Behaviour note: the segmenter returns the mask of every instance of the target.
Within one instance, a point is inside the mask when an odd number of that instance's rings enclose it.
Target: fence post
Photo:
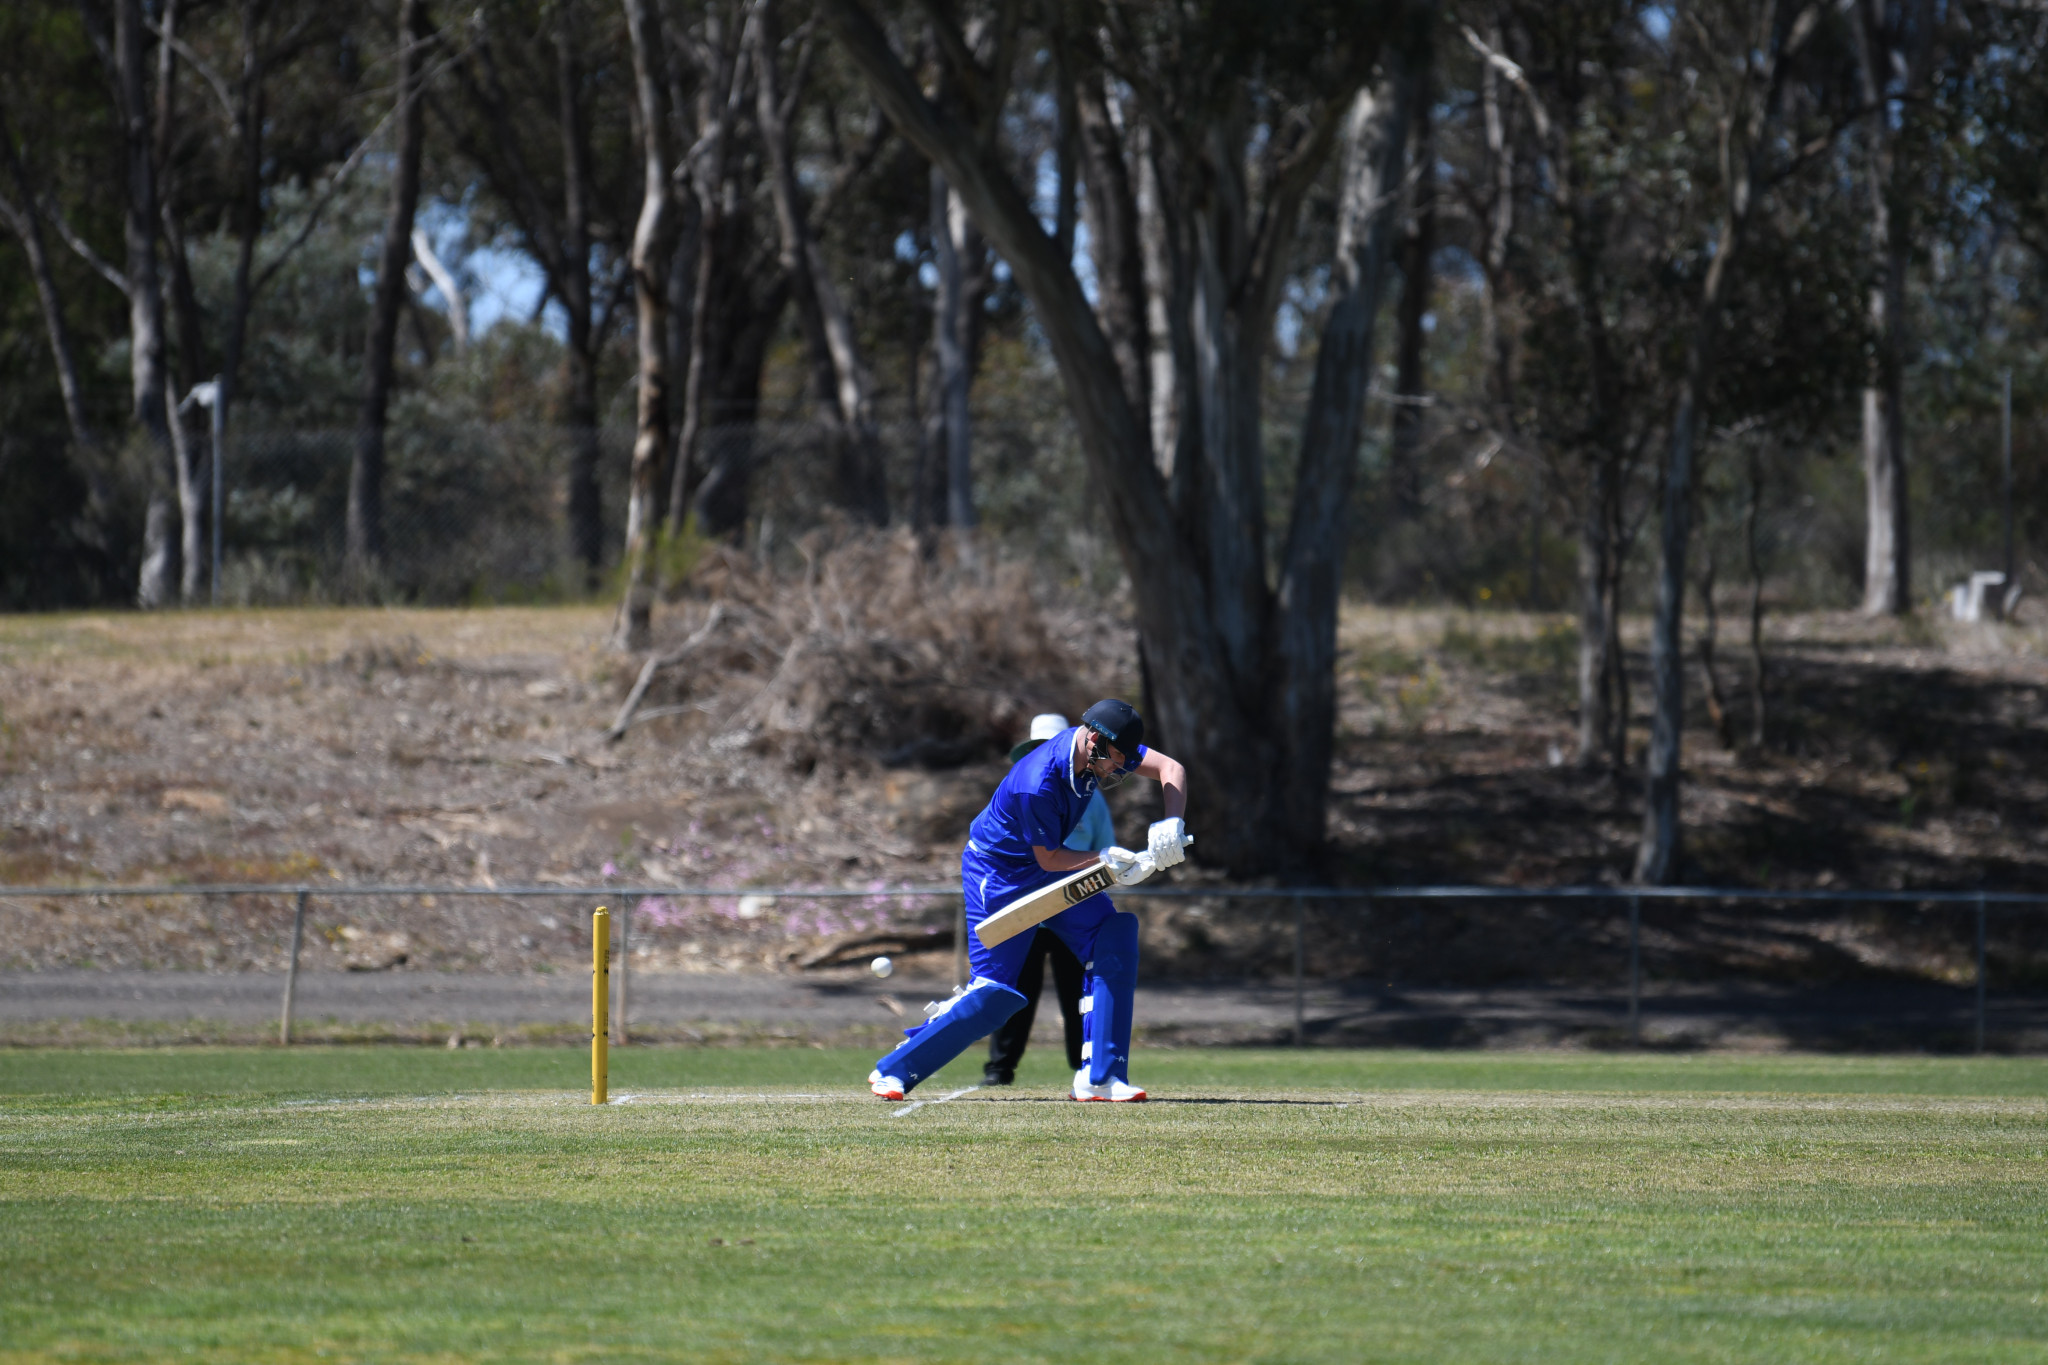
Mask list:
[[[1298,894],[1294,897],[1294,1014],[1293,1045],[1298,1048],[1305,1045],[1305,1026],[1304,975],[1305,971],[1304,932],[1305,906],[1303,897]]]
[[[296,982],[300,960],[305,916],[309,893],[308,889],[301,887],[296,894],[296,904],[290,951],[280,1019],[280,1045],[291,1044]]]
[[[1986,955],[1987,922],[1986,899],[1980,890],[1976,900],[1976,912],[1975,1019],[1974,1051],[1979,1054],[1985,1052],[1987,1000]]]
[[[1628,1016],[1629,1042],[1632,1047],[1640,1046],[1640,897],[1632,894],[1629,898],[1629,1001]]]
[[[613,1025],[613,1043],[619,1046],[626,1046],[628,1035],[628,1013],[629,935],[632,909],[629,904],[620,915],[617,974],[618,1002],[617,1013]]]
[[[967,902],[965,896],[961,897],[954,958],[955,986],[964,988],[968,980],[968,966],[969,958],[967,940],[969,931]]]

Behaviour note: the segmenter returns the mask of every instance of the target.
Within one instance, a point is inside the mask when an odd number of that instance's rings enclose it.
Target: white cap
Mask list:
[[[1066,717],[1058,713],[1043,713],[1033,717],[1029,730],[1028,739],[1035,741],[1048,740],[1067,728],[1069,723]]]

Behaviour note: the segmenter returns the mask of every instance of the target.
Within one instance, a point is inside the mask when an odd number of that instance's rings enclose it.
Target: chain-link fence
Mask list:
[[[1774,891],[1720,888],[1386,886],[1349,888],[1143,887],[1117,893],[1140,917],[1145,954],[1191,932],[1234,935],[1227,974],[1144,973],[1137,1018],[1151,1043],[1495,1046],[1710,1047],[2037,1052],[2048,1048],[2048,995],[2041,990],[2041,895],[1969,891]],[[332,1041],[563,1042],[584,1036],[592,908],[612,906],[612,1024],[617,1042],[884,1042],[924,1001],[967,978],[959,896],[954,887],[773,888],[254,885],[0,888],[0,896],[60,904],[84,897],[117,898],[155,915],[175,904],[249,922],[257,952],[231,972],[65,971],[5,973],[0,1027],[12,1041]],[[1847,913],[1882,917],[1892,961],[1775,971],[1731,960],[1726,940],[1739,931],[1766,957],[1793,940],[1842,945]],[[1563,933],[1573,941],[1570,971],[1503,976],[1499,955],[1460,970],[1459,939],[1525,943]],[[536,952],[534,969],[514,975],[461,970],[463,939],[508,930]],[[866,970],[878,954],[903,965],[892,981]]]

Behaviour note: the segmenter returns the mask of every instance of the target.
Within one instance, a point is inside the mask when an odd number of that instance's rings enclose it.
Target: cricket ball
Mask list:
[[[887,979],[894,973],[894,964],[888,956],[878,956],[870,963],[870,970],[875,977]]]

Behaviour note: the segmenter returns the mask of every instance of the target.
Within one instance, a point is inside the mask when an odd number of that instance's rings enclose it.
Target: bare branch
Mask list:
[[[798,39],[798,55],[791,74],[788,91],[779,111],[779,120],[785,124],[790,123],[795,117],[808,76],[815,50],[814,36],[816,20],[814,16],[801,24],[795,33],[784,39],[780,46],[786,46],[791,39]]]
[[[125,295],[130,290],[126,275],[102,257],[88,244],[74,232],[58,204],[46,197],[42,205],[43,211],[68,246],[106,280]]]
[[[160,22],[145,18],[145,27],[160,40],[168,42],[173,51],[198,73],[213,90],[220,102],[225,117],[230,126],[234,126],[238,118],[228,84],[214,69],[187,41],[173,34],[167,37]]]
[[[1539,135],[1547,144],[1551,137],[1552,123],[1543,103],[1522,67],[1504,54],[1493,48],[1468,25],[1461,25],[1462,33],[1468,44],[1487,64],[1502,73],[1527,99]]]
[[[309,238],[317,227],[325,210],[337,195],[350,175],[362,162],[368,151],[390,124],[421,97],[434,77],[456,63],[467,52],[466,48],[451,54],[435,67],[423,73],[416,88],[408,98],[393,105],[329,178],[323,192],[308,211],[305,221],[292,239],[258,275],[251,289],[251,297],[259,294]]]
[[[612,724],[603,734],[605,741],[614,743],[620,740],[635,720],[635,714],[659,669],[681,662],[697,647],[707,640],[722,620],[725,609],[723,604],[714,604],[704,623],[674,650],[649,656],[638,678]]]
[[[424,229],[414,225],[410,238],[415,257],[434,286],[439,288],[448,304],[450,321],[456,352],[459,356],[466,351],[469,341],[468,312],[465,299],[453,275],[437,255]]]
[[[970,46],[951,14],[935,0],[923,0],[923,6],[929,17],[933,32],[949,65],[960,80],[971,109],[979,116],[985,111],[989,102],[987,89],[989,74],[976,59]]]

